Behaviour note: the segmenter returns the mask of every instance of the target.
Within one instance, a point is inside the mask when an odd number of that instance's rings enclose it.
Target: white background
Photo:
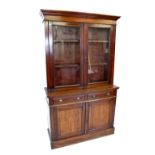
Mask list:
[[[7,155],[11,154],[22,155],[34,154],[41,155],[71,155],[94,154],[103,154],[110,155],[117,154],[122,155],[141,154],[154,155],[155,153],[155,102],[154,94],[155,86],[155,53],[155,12],[153,0],[143,0],[139,1],[131,0],[82,0],[28,0],[24,1],[16,0],[12,1],[6,0],[1,0],[0,5],[0,155]],[[44,34],[44,29],[41,18],[39,14],[39,9],[53,9],[103,13],[123,16],[118,21],[116,47],[115,72],[115,84],[120,86],[118,93],[115,122],[116,131],[114,135],[105,137],[58,149],[51,150],[47,133],[47,115],[44,88],[46,86],[45,69]]]

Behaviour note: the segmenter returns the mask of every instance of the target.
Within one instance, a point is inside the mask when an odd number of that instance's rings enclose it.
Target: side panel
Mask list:
[[[110,57],[110,65],[109,78],[110,76],[109,83],[112,84],[113,84],[114,72],[114,68],[115,54],[115,44],[116,30],[116,25],[113,25],[110,33],[110,54],[111,52]]]
[[[53,88],[54,83],[53,82],[53,66],[52,61],[53,63],[52,59],[53,57],[52,42],[52,29],[50,29],[50,23],[49,21],[45,21],[44,25],[45,23],[45,44],[46,60],[46,66],[47,82],[47,88]]]

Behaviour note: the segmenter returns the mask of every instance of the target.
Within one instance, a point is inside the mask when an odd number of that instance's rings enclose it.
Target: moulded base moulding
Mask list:
[[[53,149],[61,147],[68,145],[74,144],[77,143],[88,140],[98,138],[102,136],[110,135],[113,134],[115,129],[113,128],[115,127],[107,129],[106,130],[96,131],[93,132],[93,131],[87,134],[86,134],[79,136],[69,138],[53,141],[51,141],[51,138],[50,133],[48,128],[48,133],[50,138],[51,144],[51,149]]]

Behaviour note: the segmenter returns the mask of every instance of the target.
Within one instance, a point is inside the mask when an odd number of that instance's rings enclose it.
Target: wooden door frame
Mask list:
[[[83,38],[84,32],[83,27],[83,23],[71,22],[63,22],[45,21],[45,42],[46,58],[46,66],[47,82],[47,87],[48,89],[52,89],[56,88],[55,81],[55,76],[54,78],[55,73],[54,68],[54,57],[53,40],[53,25],[57,25],[70,26],[75,26],[79,27],[80,33],[80,86],[84,87],[83,86],[84,84],[83,80],[84,82],[83,76],[84,78],[84,72],[83,67],[84,69],[83,51],[83,46],[84,48],[83,42]],[[67,88],[69,86],[68,84]],[[64,87],[66,87],[65,85]]]
[[[85,104],[86,103],[82,102],[81,103],[65,104],[66,105],[61,104],[63,105],[51,106],[50,108],[51,120],[50,118],[51,122],[52,126],[51,125],[52,133],[53,137],[52,138],[53,140],[57,140],[65,138],[68,138],[81,135],[85,134],[85,107],[86,109]],[[58,133],[58,120],[57,115],[59,110],[71,109],[75,109],[73,108],[81,108],[82,113],[81,120],[82,121],[81,124],[81,131],[78,135],[74,135],[74,134],[70,136],[60,136]]]
[[[89,130],[89,118],[90,120],[89,115],[89,110],[91,105],[94,104],[104,104],[107,102],[104,101],[109,100],[107,101],[109,105],[110,104],[111,105],[112,104],[114,105],[110,106],[111,113],[109,113],[109,123],[113,125],[108,127],[111,128],[113,128],[114,119],[115,111],[116,100],[116,96],[112,96],[114,97],[103,98],[99,99],[86,102],[86,116],[85,121],[86,119],[85,128],[85,132],[86,134],[92,132],[94,132],[107,129],[108,128],[103,128],[91,130]],[[97,101],[103,101],[103,103],[94,103]]]

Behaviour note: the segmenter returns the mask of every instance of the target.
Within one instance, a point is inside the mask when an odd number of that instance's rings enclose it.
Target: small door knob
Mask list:
[[[110,94],[111,93],[107,92],[107,96],[110,96]]]
[[[77,100],[80,100],[80,97],[77,97]]]
[[[61,99],[59,99],[59,102],[63,102],[63,100]]]

